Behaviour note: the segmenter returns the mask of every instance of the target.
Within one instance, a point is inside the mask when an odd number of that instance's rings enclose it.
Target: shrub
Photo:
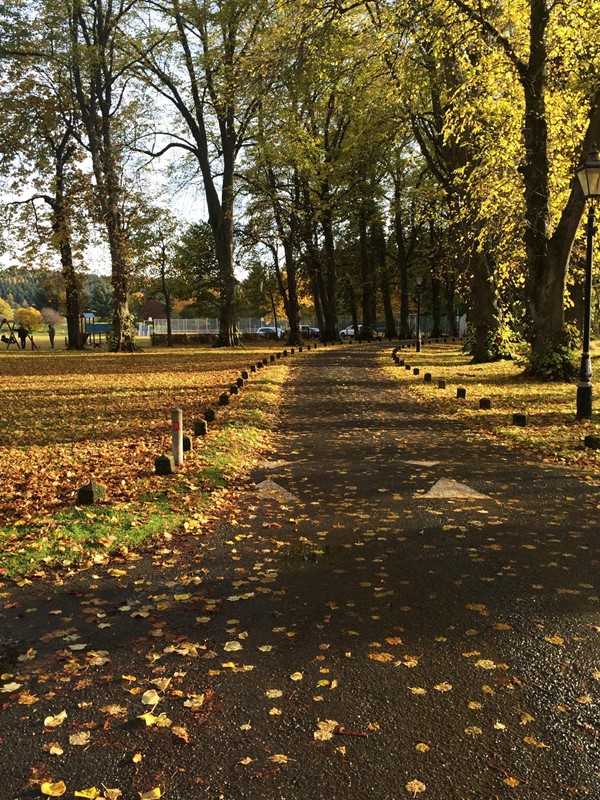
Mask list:
[[[15,320],[19,322],[25,329],[31,333],[41,329],[44,324],[44,319],[41,313],[35,308],[30,307],[28,308],[19,308],[14,313]]]
[[[576,351],[581,348],[581,338],[577,327],[572,324],[566,324],[562,342],[558,344],[548,340],[532,349],[528,358],[527,373],[546,381],[561,380],[570,380],[577,374],[578,362]]]

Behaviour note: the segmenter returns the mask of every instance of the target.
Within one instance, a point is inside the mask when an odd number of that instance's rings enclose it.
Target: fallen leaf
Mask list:
[[[547,749],[549,746],[546,744],[537,740],[532,736],[527,736],[522,739],[525,743],[535,747],[543,749]]]
[[[141,800],[158,800],[162,797],[162,793],[159,787],[155,788],[145,792],[138,792],[139,796],[140,796]]]
[[[510,776],[503,779],[503,783],[512,788],[515,788],[520,785],[520,781],[517,778]]]
[[[69,742],[71,745],[82,746],[87,745],[90,740],[90,731],[80,731],[69,736]]]
[[[434,686],[434,689],[442,693],[451,691],[453,687],[450,683],[446,682],[442,682]]]
[[[4,685],[5,686],[0,687],[0,691],[5,693],[14,692],[23,687],[21,683],[12,682]]]
[[[60,781],[55,783],[47,782],[43,782],[40,787],[42,794],[53,797],[58,797],[63,795],[66,791],[67,787],[63,781]]]
[[[425,791],[427,786],[419,780],[413,780],[406,784],[406,790],[415,797],[416,795]]]
[[[313,732],[314,739],[320,741],[327,741],[333,738],[335,729],[340,726],[337,721],[328,719],[317,723],[317,730]]]
[[[369,659],[384,663],[387,663],[394,660],[395,657],[392,654],[383,652],[384,653],[368,653],[367,656]]]
[[[560,636],[556,635],[552,636],[550,636],[544,637],[545,641],[552,644],[559,646],[562,646],[564,643],[564,638]]]
[[[288,756],[287,756],[283,754],[276,754],[270,757],[269,756],[269,760],[275,763],[282,764],[287,764],[289,760]]]
[[[301,681],[303,678],[303,673],[299,672],[296,672],[290,675],[290,679],[293,681]]]
[[[238,641],[230,641],[225,644],[223,649],[228,652],[233,652],[242,650],[243,648],[242,644]]]
[[[167,717],[165,713],[162,713],[158,716],[153,715],[150,711],[146,713],[138,716],[138,720],[139,719],[143,720],[148,727],[154,726],[161,727],[170,727],[172,721]]]
[[[30,705],[35,703],[39,701],[38,697],[27,692],[24,692],[19,695],[18,704],[25,705]]]
[[[95,787],[90,788],[77,791],[74,792],[74,796],[77,797],[87,798],[89,800],[95,800],[101,796],[101,792]]]
[[[146,705],[150,705],[154,706],[160,702],[160,697],[155,689],[152,689],[145,691],[141,698],[141,702]]]
[[[184,727],[176,726],[172,726],[171,730],[174,735],[181,739],[188,744],[189,738],[188,730]]]
[[[282,697],[283,693],[283,691],[278,689],[269,689],[265,691],[265,693],[266,697],[270,699],[274,699]]]
[[[57,715],[46,717],[44,721],[44,726],[51,728],[57,727],[61,725],[67,717],[67,713],[65,709]]]

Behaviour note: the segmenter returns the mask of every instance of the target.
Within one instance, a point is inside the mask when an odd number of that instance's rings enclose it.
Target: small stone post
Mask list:
[[[172,410],[172,451],[174,462],[176,466],[181,466],[184,460],[183,453],[182,409],[176,408]]]
[[[194,434],[197,436],[202,436],[207,435],[208,425],[206,420],[196,420],[194,423]]]

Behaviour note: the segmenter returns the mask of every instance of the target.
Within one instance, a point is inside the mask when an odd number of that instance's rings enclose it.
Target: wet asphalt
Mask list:
[[[161,796],[170,800],[313,799],[356,800],[416,797],[432,800],[562,800],[600,797],[600,686],[599,489],[580,472],[525,460],[518,452],[476,437],[456,422],[438,419],[381,368],[391,362],[391,345],[364,344],[324,348],[299,356],[291,369],[270,453],[213,532],[164,541],[138,559],[94,569],[54,582],[0,587],[0,800],[39,798],[46,782],[68,797],[96,787],[99,795],[134,800]]]

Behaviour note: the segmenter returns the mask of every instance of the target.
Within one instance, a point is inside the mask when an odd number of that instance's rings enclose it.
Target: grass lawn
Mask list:
[[[261,342],[234,351],[209,348],[147,349],[135,354],[115,354],[104,351],[69,352],[64,350],[8,351],[0,353],[2,380],[2,415],[0,421],[0,477],[3,501],[0,508],[0,577],[35,573],[59,564],[102,563],[113,549],[122,552],[144,540],[182,528],[200,532],[214,506],[227,504],[225,486],[241,476],[267,443],[269,427],[288,368],[282,359],[255,374],[229,406],[218,406],[218,397],[248,368],[278,346]],[[218,417],[206,437],[193,437],[194,448],[177,474],[162,479],[154,473],[154,458],[171,450],[171,409],[182,408],[185,433],[193,434],[193,420],[202,419],[207,406],[215,408]],[[107,502],[80,508],[76,507],[77,489],[92,478],[107,487]]]
[[[583,447],[583,438],[589,434],[600,435],[600,388],[596,390],[595,409],[592,421],[580,421],[575,420],[576,400],[576,382],[541,383],[523,376],[523,367],[512,361],[503,361],[490,364],[471,364],[469,356],[462,352],[460,345],[444,344],[425,344],[421,353],[406,349],[398,351],[398,356],[421,371],[418,376],[401,366],[397,368],[391,358],[391,350],[386,350],[384,358],[385,369],[406,388],[431,406],[436,413],[445,417],[462,419],[477,434],[501,439],[546,459],[580,466],[593,472],[600,468],[600,452]],[[595,343],[592,353],[594,375],[600,375],[600,343]],[[517,427],[512,424],[512,416],[515,412],[527,414],[527,428]],[[489,398],[493,407],[487,411],[478,410],[480,398]],[[457,399],[456,390],[461,386],[467,390],[466,400]],[[438,388],[439,379],[446,379],[447,389]],[[429,372],[432,376],[432,383],[426,383],[423,376]]]

